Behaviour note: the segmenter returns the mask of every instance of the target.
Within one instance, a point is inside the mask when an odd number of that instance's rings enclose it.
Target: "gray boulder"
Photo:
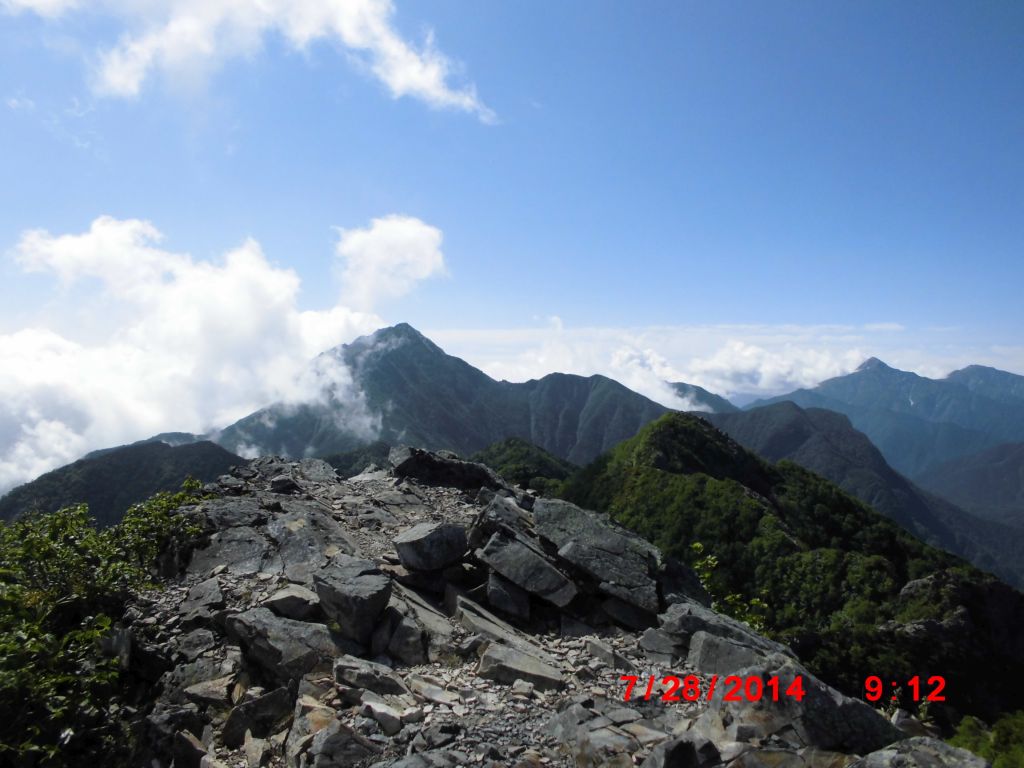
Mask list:
[[[758,664],[733,672],[744,680],[757,677],[765,683],[775,677],[779,678],[779,701],[773,701],[771,695],[763,695],[759,701],[747,701],[743,695],[740,701],[724,701],[725,687],[720,680],[713,698],[697,722],[697,731],[716,742],[740,742],[765,743],[772,737],[780,746],[790,749],[809,747],[842,752],[862,754],[876,750],[903,738],[903,734],[886,719],[864,702],[845,696],[816,678],[791,657],[773,653]],[[797,677],[801,678],[804,694],[800,700],[785,693]]]
[[[728,674],[740,669],[754,665],[764,660],[767,654],[763,650],[726,638],[712,635],[702,630],[693,634],[690,643],[687,665],[703,674]]]
[[[320,666],[327,666],[333,658],[344,650],[339,648],[334,637],[325,625],[305,622],[279,617],[264,607],[258,607],[226,618],[226,629],[229,636],[240,644],[247,657],[273,678],[283,683],[291,681]]]
[[[494,494],[485,507],[477,516],[472,525],[468,535],[470,547],[481,548],[493,534],[499,531],[505,531],[510,534],[521,533],[532,535],[532,519],[525,510],[520,507],[513,498],[500,494]]]
[[[281,730],[292,716],[294,700],[287,687],[281,687],[250,700],[242,702],[232,709],[224,725],[221,736],[223,743],[230,748],[240,747],[244,743],[247,730],[256,738],[263,738]]]
[[[303,479],[312,482],[329,484],[337,482],[339,478],[335,469],[325,461],[319,459],[309,458],[305,458],[299,461],[298,472]]]
[[[342,554],[335,557],[332,562],[313,577],[314,585],[324,613],[338,624],[340,632],[346,637],[364,645],[369,641],[377,622],[388,603],[391,593],[391,579],[377,568],[374,563]]]
[[[552,657],[525,635],[463,595],[455,597],[454,618],[473,634],[493,641],[549,663],[553,662]]]
[[[416,525],[395,537],[394,541],[397,553],[402,565],[411,570],[426,571],[440,570],[460,560],[468,548],[466,532],[462,526],[449,523],[425,522]]]
[[[293,714],[292,724],[285,742],[284,749],[285,762],[291,768],[298,768],[309,763],[306,758],[306,752],[311,745],[317,732],[328,726],[337,719],[337,712],[310,695],[300,695],[296,702]]]
[[[915,737],[900,741],[885,748],[871,753],[852,764],[850,768],[933,768],[938,765],[947,768],[989,768],[989,762],[966,750],[954,747],[940,740],[928,737]]]
[[[368,739],[337,720],[332,720],[315,734],[305,753],[301,755],[299,765],[303,768],[350,768],[379,753],[381,748]]]
[[[392,448],[388,457],[397,477],[409,477],[430,485],[444,485],[466,490],[477,490],[483,487],[494,489],[506,487],[504,482],[491,470],[486,465],[461,460],[452,456],[445,456],[419,449],[406,446]]]
[[[659,628],[647,632],[642,636],[640,644],[645,650],[653,651],[655,659],[663,657],[670,652],[672,662],[686,658],[689,654],[691,639],[696,633],[702,631],[710,635],[728,639],[757,650],[765,654],[780,654],[793,657],[792,651],[786,646],[761,636],[744,623],[718,613],[690,599],[683,599],[671,605],[658,618],[660,624]]]
[[[800,754],[795,750],[771,747],[752,749],[744,752],[729,763],[730,767],[741,768],[808,768],[808,764]]]
[[[696,734],[687,734],[682,737],[664,742],[656,746],[642,764],[642,768],[702,768],[719,764],[721,757],[719,751],[711,741]]]
[[[300,585],[292,584],[279,590],[264,601],[263,605],[280,616],[301,621],[307,621],[317,616],[320,612],[320,600],[314,592]]]

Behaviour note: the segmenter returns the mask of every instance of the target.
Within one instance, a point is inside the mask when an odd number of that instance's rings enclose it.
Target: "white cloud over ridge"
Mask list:
[[[0,492],[95,449],[139,439],[165,430],[201,432],[224,425],[273,401],[308,402],[329,397],[358,401],[346,370],[309,367],[309,360],[320,352],[384,325],[369,299],[358,310],[340,303],[324,310],[299,309],[300,278],[294,271],[271,265],[258,243],[250,238],[217,261],[206,261],[160,248],[161,233],[150,222],[100,217],[83,233],[54,235],[42,230],[25,231],[11,254],[23,270],[51,275],[60,282],[59,304],[75,307],[75,314],[64,318],[64,328],[54,330],[47,321],[0,337]],[[406,260],[413,275],[387,295],[396,296],[412,290],[416,282],[444,268],[439,231],[411,217],[386,217],[364,230],[349,230],[361,243],[358,277],[375,288],[359,293],[371,299],[381,294],[382,277],[394,270],[394,239],[380,221],[400,222],[411,256]],[[353,426],[372,430],[372,416],[352,409]],[[425,267],[415,264],[416,253],[429,260]]]
[[[897,367],[935,378],[974,362],[1024,373],[1024,347],[980,348],[971,334],[948,329],[909,328],[888,321],[861,325],[757,325],[701,324],[623,328],[607,327],[567,327],[556,317],[539,326],[510,329],[424,331],[439,345],[498,379],[524,381],[556,371],[585,375],[604,374],[668,407],[692,409],[664,384],[668,381],[681,381],[701,386],[714,393],[746,402],[755,397],[776,395],[803,387],[812,387],[825,379],[851,372],[868,357],[877,356]]]
[[[432,31],[418,48],[401,37],[393,25],[395,10],[391,0],[145,0],[96,0],[87,4],[73,0],[0,0],[0,7],[13,12],[32,12],[51,19],[74,12],[102,13],[123,22],[125,30],[115,46],[99,50],[93,85],[98,94],[119,97],[135,97],[154,72],[190,82],[202,80],[228,60],[256,55],[269,35],[278,35],[296,50],[307,50],[313,43],[324,41],[341,45],[357,63],[385,86],[392,98],[411,97],[422,101],[434,108],[453,109],[473,114],[486,123],[495,122],[495,113],[479,99],[474,84],[452,85],[458,67],[436,47]]]

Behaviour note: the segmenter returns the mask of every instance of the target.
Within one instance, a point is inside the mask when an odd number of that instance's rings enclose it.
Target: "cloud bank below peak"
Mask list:
[[[406,295],[419,282],[445,270],[440,231],[411,216],[389,216],[374,220],[367,228],[344,230],[337,252],[342,294],[359,296],[358,308],[341,302],[321,310],[299,309],[300,278],[293,270],[272,265],[257,242],[249,238],[217,260],[203,260],[161,248],[162,233],[149,221],[101,216],[84,232],[56,235],[43,230],[25,231],[9,255],[23,271],[46,274],[54,280],[53,302],[28,327],[0,336],[0,492],[93,450],[172,430],[202,432],[221,426],[272,402],[300,403],[329,397],[358,399],[346,369],[310,371],[309,362],[316,354],[387,324],[376,312],[377,301]],[[405,246],[398,263],[406,272],[403,281],[388,282],[396,267],[395,242]]]
[[[108,16],[123,26],[122,36],[114,46],[97,50],[91,86],[98,95],[125,98],[137,97],[154,72],[183,83],[200,83],[229,60],[253,56],[261,50],[267,37],[276,35],[301,52],[320,41],[340,45],[355,64],[381,82],[393,98],[411,97],[437,109],[451,109],[472,114],[485,123],[496,122],[496,115],[479,97],[473,83],[454,84],[459,67],[437,47],[431,30],[419,47],[404,39],[394,26],[395,7],[391,0],[157,0],[141,3],[130,0],[102,0],[86,3],[79,0],[0,0],[0,8],[13,13],[28,12],[52,20],[78,13]]]

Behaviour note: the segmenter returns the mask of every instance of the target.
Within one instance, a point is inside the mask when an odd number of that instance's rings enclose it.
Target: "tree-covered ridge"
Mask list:
[[[50,512],[77,504],[87,504],[91,515],[101,527],[116,524],[129,508],[159,492],[177,490],[186,478],[191,477],[202,482],[208,482],[227,472],[232,466],[244,463],[242,458],[211,442],[202,442],[173,446],[160,442],[142,442],[96,453],[43,475],[31,482],[16,488],[0,499],[0,519],[9,520],[33,511]]]
[[[824,479],[790,462],[768,465],[702,420],[685,414],[670,414],[651,424],[569,480],[564,495],[578,504],[608,512],[671,554],[694,562],[692,545],[698,541],[717,564],[710,587],[718,597],[735,594],[765,602],[764,624],[776,637],[792,644],[819,674],[854,695],[861,695],[864,678],[870,674],[897,680],[915,674],[942,674],[950,681],[951,708],[990,716],[1012,705],[1024,680],[1017,641],[1007,638],[1018,620],[1013,612],[1024,610],[1024,597],[953,556],[923,544],[901,528]],[[970,633],[983,623],[987,630],[972,638]],[[914,621],[932,621],[936,626],[911,625]],[[929,590],[937,578],[945,586]],[[917,642],[927,632],[928,643]]]
[[[546,451],[521,438],[512,437],[495,443],[471,456],[469,460],[487,465],[508,481],[523,488],[530,488],[542,492],[552,493],[560,489],[561,483],[578,470],[577,466]]]
[[[787,459],[828,479],[904,528],[923,541],[963,557],[982,569],[996,574],[1012,585],[1024,585],[1024,531],[977,517],[951,503],[922,490],[894,470],[865,435],[854,428],[846,415],[817,408],[802,409],[793,402],[785,401],[745,411],[702,416],[748,449],[771,462]],[[994,483],[997,470],[987,473]]]

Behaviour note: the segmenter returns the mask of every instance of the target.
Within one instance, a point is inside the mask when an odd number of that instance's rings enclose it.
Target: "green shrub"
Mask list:
[[[198,534],[175,510],[198,499],[198,483],[187,481],[181,492],[159,494],[129,510],[121,524],[99,531],[84,505],[71,506],[49,514],[34,514],[0,525],[0,764],[52,766],[77,764],[102,755],[104,765],[111,764],[110,756],[124,747],[125,735],[104,715],[115,695],[119,672],[116,659],[105,656],[100,649],[132,590],[150,583],[150,569],[161,549],[173,538]]]
[[[993,764],[993,768],[1024,768],[1024,710],[1004,715],[990,729],[982,722],[976,718],[968,716],[961,721],[956,733],[950,740],[951,744],[971,751],[983,757]]]

